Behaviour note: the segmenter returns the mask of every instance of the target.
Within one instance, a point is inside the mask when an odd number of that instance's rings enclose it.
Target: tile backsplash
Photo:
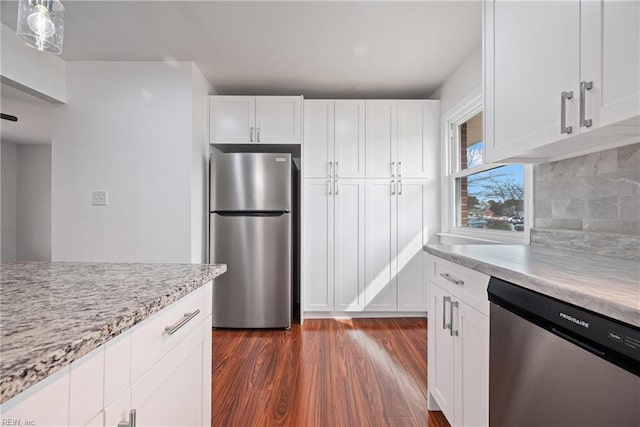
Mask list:
[[[535,220],[534,227],[548,229],[570,230],[631,235],[640,235],[640,142],[622,147],[540,165],[534,166],[534,200]]]

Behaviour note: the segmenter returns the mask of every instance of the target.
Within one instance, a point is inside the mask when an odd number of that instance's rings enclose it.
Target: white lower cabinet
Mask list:
[[[137,415],[137,427],[150,427],[162,425],[169,426],[202,426],[202,404],[203,359],[205,355],[203,325],[194,330],[177,346],[157,363],[132,386],[132,407],[136,409]]]
[[[179,300],[54,374],[0,405],[0,416],[4,419],[22,420],[23,425],[29,420],[40,426],[116,426],[130,422],[131,411],[136,410],[136,426],[209,426],[211,422],[211,301],[211,282]],[[170,335],[164,330],[168,326],[174,326],[175,332]],[[187,314],[194,314],[187,322]]]
[[[489,321],[486,304],[480,304],[473,298],[464,299],[475,294],[485,294],[490,277],[429,255],[428,260],[429,281],[428,350],[428,393],[438,406],[429,409],[441,409],[452,426],[488,426],[489,390]]]
[[[365,188],[363,179],[340,179],[336,180],[318,179],[305,179],[305,202],[303,275],[305,284],[305,302],[304,306],[306,311],[362,311],[364,307],[364,205]]]
[[[370,311],[427,311],[427,288],[424,271],[423,245],[428,239],[427,217],[426,213],[429,179],[403,179],[399,180],[375,179],[367,180],[366,197],[366,255],[365,259],[366,269],[366,309]]]

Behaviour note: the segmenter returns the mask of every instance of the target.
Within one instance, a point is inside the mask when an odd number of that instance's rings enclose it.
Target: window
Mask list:
[[[525,238],[527,211],[526,182],[527,168],[520,164],[499,165],[495,164],[483,164],[483,118],[481,98],[473,105],[447,122],[449,134],[449,172],[446,178],[447,192],[450,196],[448,203],[448,219],[444,229],[454,233],[478,236],[492,236],[490,240],[509,240]]]

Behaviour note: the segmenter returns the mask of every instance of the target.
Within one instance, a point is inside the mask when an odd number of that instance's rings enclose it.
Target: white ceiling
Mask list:
[[[319,2],[169,1],[64,1],[65,13],[64,60],[152,61],[161,60],[194,61],[220,94],[303,94],[307,97],[424,97],[430,95],[481,41],[481,5],[480,1],[378,2]],[[2,1],[1,20],[7,25],[15,29],[17,2]]]
[[[51,139],[52,109],[55,106],[3,83],[0,86],[0,112],[18,117],[18,122],[13,122],[5,120],[0,120],[0,140],[4,142],[9,142],[21,144],[51,144]]]

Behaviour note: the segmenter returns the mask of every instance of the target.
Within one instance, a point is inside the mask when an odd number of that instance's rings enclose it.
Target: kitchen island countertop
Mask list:
[[[640,328],[640,265],[637,261],[555,249],[539,246],[511,245],[448,245],[426,244],[423,249],[431,254],[540,293],[632,325]]]
[[[227,265],[177,264],[32,262],[0,264],[0,404],[84,355],[225,272]]]

